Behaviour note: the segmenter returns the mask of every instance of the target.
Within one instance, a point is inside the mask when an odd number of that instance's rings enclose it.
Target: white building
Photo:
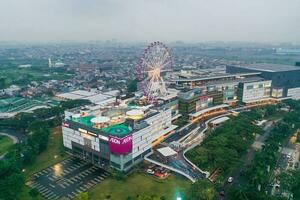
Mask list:
[[[288,89],[287,96],[293,98],[291,99],[299,100],[300,98],[300,87],[296,88],[292,88]]]
[[[75,112],[72,110],[65,112],[65,119],[62,125],[63,138],[64,146],[74,155],[85,159],[97,165],[111,167],[124,171],[130,169],[135,164],[143,160],[144,156],[150,153],[153,147],[168,135],[172,133],[177,126],[172,125],[171,109],[151,110],[146,112],[144,116],[140,120],[140,116],[136,118],[131,116],[125,117],[125,121],[120,123],[112,124],[114,120],[122,119],[122,114],[118,114],[115,116],[110,116],[110,121],[105,123],[104,128],[97,128],[91,124],[93,116],[89,115],[89,111],[81,112]]]
[[[241,101],[245,103],[261,100],[265,99],[270,97],[271,93],[271,89],[272,81],[268,80],[264,80],[266,81],[245,82],[241,82],[239,85],[239,87],[238,96]]]

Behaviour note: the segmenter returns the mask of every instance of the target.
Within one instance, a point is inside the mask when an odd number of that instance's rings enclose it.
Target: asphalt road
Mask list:
[[[19,141],[17,142],[22,142],[26,140],[27,137],[26,137],[25,133],[21,132],[17,130],[11,129],[0,129],[0,132],[3,133],[4,133],[13,137],[17,139]]]

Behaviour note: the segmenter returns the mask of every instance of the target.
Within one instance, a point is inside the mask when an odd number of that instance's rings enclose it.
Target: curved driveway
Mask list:
[[[6,136],[13,140],[14,145],[15,144],[19,142],[17,141],[19,141],[17,137],[6,133],[0,132],[0,135]]]

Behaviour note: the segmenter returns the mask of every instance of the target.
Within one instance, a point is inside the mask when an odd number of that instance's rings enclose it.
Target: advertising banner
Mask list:
[[[109,146],[111,153],[120,155],[125,154],[126,154],[132,151],[132,135],[128,135],[128,136],[121,138],[116,137],[112,136],[109,136]]]

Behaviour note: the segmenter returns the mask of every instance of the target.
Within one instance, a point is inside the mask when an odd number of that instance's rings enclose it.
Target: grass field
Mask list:
[[[13,144],[13,143],[12,139],[6,136],[0,135],[0,156],[9,150],[9,149]]]
[[[128,196],[135,197],[138,195],[156,195],[160,197],[164,196],[167,200],[175,200],[175,194],[179,193],[182,194],[186,194],[187,191],[191,184],[191,182],[181,177],[178,177],[173,175],[165,180],[159,180],[146,174],[136,173],[126,178],[124,181],[120,181],[113,179],[108,179],[101,183],[96,186],[89,191],[90,200],[101,200],[105,199],[109,195],[111,196],[111,200],[126,200]]]
[[[0,64],[0,74],[4,74],[5,74],[5,77],[4,88],[8,87],[13,84],[20,85],[25,85],[31,82],[31,81],[35,81],[39,82],[47,80],[63,80],[71,78],[74,75],[64,72],[53,72],[49,70],[50,69],[44,67],[36,68],[18,68],[15,66],[8,65],[11,67],[1,67],[1,62]],[[0,79],[2,76],[0,75]]]

